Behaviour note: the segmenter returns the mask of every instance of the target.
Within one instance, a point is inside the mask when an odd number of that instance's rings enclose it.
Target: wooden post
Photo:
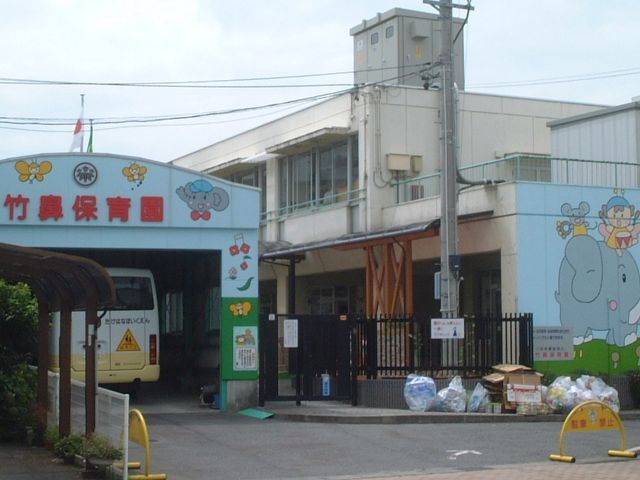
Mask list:
[[[96,364],[97,322],[98,324],[97,311],[97,302],[95,292],[89,288],[87,294],[87,302],[85,314],[85,397],[86,420],[85,425],[85,432],[88,437],[95,432],[96,418],[97,373]]]
[[[38,307],[38,368],[37,391],[37,411],[36,411],[39,434],[43,434],[47,427],[48,397],[48,375],[49,353],[49,306],[44,296],[37,293]]]
[[[59,360],[60,369],[59,390],[59,428],[60,436],[68,436],[71,432],[71,331],[71,320],[72,313],[70,304],[64,300],[61,307],[60,316]]]

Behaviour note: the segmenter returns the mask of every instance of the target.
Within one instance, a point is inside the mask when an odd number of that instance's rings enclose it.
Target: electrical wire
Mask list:
[[[333,98],[347,93],[351,93],[365,87],[375,85],[384,85],[394,81],[418,75],[418,71],[388,78],[380,82],[374,82],[353,86],[347,89],[320,94],[308,97],[298,98],[286,101],[256,106],[242,107],[216,111],[181,114],[164,115],[141,117],[109,117],[92,119],[94,126],[103,125],[110,125],[165,122],[175,120],[184,120],[246,112],[262,109],[313,102]],[[30,117],[18,117],[0,116],[0,125],[19,125],[66,126],[75,125],[77,118],[52,118]]]
[[[254,77],[223,79],[201,80],[171,81],[141,82],[98,82],[76,81],[35,79],[0,77],[0,84],[15,85],[73,86],[107,86],[111,87],[178,88],[277,88],[300,87],[339,86],[352,85],[352,83],[346,84],[281,84],[259,85],[216,85],[221,83],[254,82],[274,80],[296,79],[316,77],[345,75],[350,74],[378,72],[389,70],[397,70],[397,67],[380,67],[372,69],[291,75],[285,75],[266,77]],[[406,68],[421,67],[425,65],[421,63],[413,65],[407,65]]]
[[[595,80],[615,77],[636,75],[640,74],[640,67],[635,67],[628,69],[616,70],[589,74],[573,75],[569,76],[544,78],[533,80],[526,80],[507,82],[503,82],[479,84],[467,85],[467,88],[495,88],[512,87],[529,86],[555,84],[566,83]]]

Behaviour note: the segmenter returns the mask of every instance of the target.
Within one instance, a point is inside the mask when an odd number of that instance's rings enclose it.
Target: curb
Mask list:
[[[342,424],[431,424],[454,423],[512,423],[565,422],[566,414],[532,415],[504,414],[445,413],[408,414],[404,415],[395,414],[383,415],[363,415],[341,414],[311,413],[274,412],[273,418],[279,420],[297,422],[331,423]],[[640,411],[633,411],[629,412],[618,412],[622,422],[640,419]]]

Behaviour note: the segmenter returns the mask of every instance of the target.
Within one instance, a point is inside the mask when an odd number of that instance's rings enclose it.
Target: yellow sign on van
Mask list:
[[[123,337],[118,346],[116,351],[125,352],[141,351],[141,349],[133,334],[130,329],[127,329]]]

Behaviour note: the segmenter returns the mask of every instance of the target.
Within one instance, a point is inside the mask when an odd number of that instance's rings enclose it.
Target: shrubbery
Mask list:
[[[25,439],[27,427],[34,425],[34,410],[36,397],[37,379],[36,371],[28,367],[28,363],[33,363],[37,346],[37,304],[28,287],[22,284],[12,285],[0,279],[0,348],[0,439]]]

